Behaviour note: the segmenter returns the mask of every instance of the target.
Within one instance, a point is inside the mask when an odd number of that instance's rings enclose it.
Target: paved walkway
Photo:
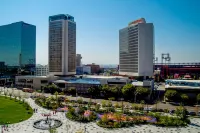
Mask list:
[[[194,125],[189,125],[188,127],[182,128],[163,128],[150,125],[139,125],[132,127],[128,128],[114,129],[115,130],[100,128],[102,127],[97,126],[95,122],[93,122],[85,124],[71,121],[66,118],[64,113],[58,112],[55,116],[51,116],[51,118],[55,118],[60,120],[64,123],[63,124],[61,127],[57,128],[57,132],[60,133],[76,133],[76,131],[81,129],[84,131],[86,128],[86,132],[84,133],[173,133],[171,132],[180,133],[200,133],[200,119],[198,118],[194,118],[191,120],[193,124]],[[35,129],[33,126],[33,122],[35,121],[43,118],[42,113],[52,113],[52,112],[43,108],[42,108],[35,104],[35,102],[30,98],[26,99],[26,100],[30,105],[32,108],[36,108],[38,109],[38,113],[34,113],[32,117],[29,119],[25,121],[15,124],[13,124],[9,125],[9,131],[3,132],[6,133],[48,133],[48,131],[47,130],[43,130]]]

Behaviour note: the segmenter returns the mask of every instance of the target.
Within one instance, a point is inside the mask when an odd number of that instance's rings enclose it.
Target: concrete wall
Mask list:
[[[154,31],[153,24],[151,23],[145,23],[147,24],[140,23],[139,26],[139,56],[138,54],[139,58],[139,76],[153,76],[153,66],[154,46]]]
[[[48,82],[50,82],[54,80],[57,80],[58,78],[59,77],[54,77],[40,76],[16,76],[15,78],[15,82],[16,86],[23,85],[21,86],[25,86],[21,88],[26,88],[26,84],[27,85],[31,86],[31,88],[36,89],[41,89],[41,87],[48,84]],[[28,83],[26,82],[24,83],[17,81],[21,79],[26,80],[33,80],[33,83]],[[47,80],[47,83],[41,83],[42,80]]]

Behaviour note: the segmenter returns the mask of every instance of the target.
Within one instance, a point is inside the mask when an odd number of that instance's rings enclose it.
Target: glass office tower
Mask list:
[[[32,25],[22,22],[18,22],[10,24],[1,26],[0,27],[0,62],[5,62],[5,65],[8,67],[16,67],[20,68],[24,71],[35,71],[36,57],[36,26]]]

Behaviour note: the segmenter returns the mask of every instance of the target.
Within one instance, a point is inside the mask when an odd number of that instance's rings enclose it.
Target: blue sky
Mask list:
[[[37,63],[42,64],[47,64],[48,60],[48,18],[50,15],[63,14],[69,14],[75,17],[75,20],[77,24],[77,52],[83,55],[83,63],[114,64],[118,64],[119,60],[119,29],[126,27],[128,23],[139,18],[143,17],[147,20],[145,21],[154,23],[155,31],[155,43],[156,57],[158,57],[160,62],[161,53],[170,53],[172,58],[172,62],[200,62],[200,0],[0,0],[0,13],[1,17],[0,21],[0,25],[7,24],[18,21],[23,21],[37,26]]]

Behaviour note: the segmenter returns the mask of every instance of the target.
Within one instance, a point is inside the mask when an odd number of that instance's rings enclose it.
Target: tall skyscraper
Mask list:
[[[119,63],[119,74],[123,75],[136,76],[153,76],[153,69],[154,49],[154,27],[152,23],[146,23],[145,19],[143,18],[142,18],[137,20],[130,23],[129,23],[128,27],[124,28],[119,31],[119,58],[120,56]]]
[[[72,75],[76,74],[76,24],[74,20],[74,17],[66,14],[61,14],[57,15],[51,16],[49,18],[49,73],[52,75],[62,75],[60,76],[67,75]]]
[[[82,57],[81,54],[77,54],[76,57],[76,66],[81,66],[81,61]]]
[[[36,59],[36,26],[22,22],[21,20],[20,22],[18,22],[6,25],[0,26],[0,62],[5,62],[5,65],[14,67],[12,66],[20,67],[20,68],[32,71],[35,71]]]

